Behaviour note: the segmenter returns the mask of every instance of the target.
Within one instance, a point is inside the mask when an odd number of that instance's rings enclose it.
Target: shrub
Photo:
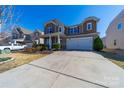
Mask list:
[[[47,50],[48,48],[46,45],[42,44],[42,50]]]
[[[36,44],[36,42],[33,42],[32,48],[33,47],[34,49],[35,47],[37,51],[47,50],[48,48],[46,45],[42,44]]]
[[[53,49],[58,50],[60,49],[61,45],[57,43],[56,43],[54,44],[53,45]]]
[[[35,47],[36,49],[37,45],[37,44],[34,40],[32,47]]]
[[[37,51],[36,48],[30,48],[31,51],[29,52],[33,53]]]
[[[103,43],[101,39],[99,38],[101,37],[98,37],[94,39],[93,46],[94,50],[101,51],[103,48]]]
[[[43,44],[38,44],[36,48],[37,50],[38,51],[47,50],[47,46]]]

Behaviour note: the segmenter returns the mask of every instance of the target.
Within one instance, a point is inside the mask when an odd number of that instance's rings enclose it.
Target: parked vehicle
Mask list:
[[[0,46],[0,50],[20,50],[26,48],[28,46],[24,45],[14,44],[13,43],[7,46]]]

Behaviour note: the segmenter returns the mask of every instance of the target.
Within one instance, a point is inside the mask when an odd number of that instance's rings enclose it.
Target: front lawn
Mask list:
[[[33,53],[28,53],[18,52],[16,53],[17,52],[5,55],[4,56],[10,57],[14,58],[14,60],[6,63],[0,64],[0,73],[8,70],[19,66],[25,64],[26,64],[32,61],[43,57],[47,55],[47,54]]]
[[[115,64],[119,66],[124,69],[124,50],[114,50],[106,49],[102,49],[104,50],[100,52],[96,52],[98,53],[105,57],[106,58],[107,58]]]

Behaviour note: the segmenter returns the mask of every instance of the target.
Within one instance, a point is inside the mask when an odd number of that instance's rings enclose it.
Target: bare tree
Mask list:
[[[11,33],[11,32],[13,28],[16,24],[19,19],[20,16],[18,12],[15,12],[15,7],[17,6],[7,5],[0,5],[0,33],[4,32],[7,33]]]

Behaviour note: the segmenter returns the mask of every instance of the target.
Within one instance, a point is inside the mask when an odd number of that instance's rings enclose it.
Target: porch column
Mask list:
[[[51,49],[52,48],[51,43],[52,45],[51,35],[49,35],[49,49]]]
[[[0,25],[0,34],[2,30],[1,22]]]
[[[60,44],[60,35],[58,33],[58,44]],[[60,50],[60,47],[59,48]]]

